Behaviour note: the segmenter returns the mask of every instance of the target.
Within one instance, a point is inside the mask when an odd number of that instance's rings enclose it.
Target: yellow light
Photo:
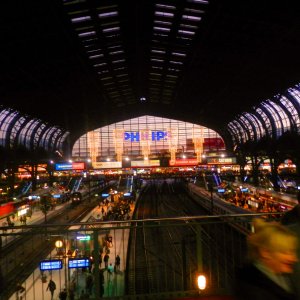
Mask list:
[[[198,275],[197,281],[199,290],[204,290],[206,287],[206,277],[203,275]]]
[[[63,246],[63,242],[61,240],[57,240],[55,243],[56,248],[62,248]]]

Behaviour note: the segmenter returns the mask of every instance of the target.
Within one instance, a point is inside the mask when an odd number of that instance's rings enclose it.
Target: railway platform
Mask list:
[[[95,284],[94,281],[90,289],[87,286],[88,278],[93,276],[93,269],[89,268],[67,269],[67,258],[64,258],[63,268],[60,270],[45,271],[41,273],[39,265],[25,281],[19,285],[25,289],[17,291],[8,300],[41,300],[54,300],[59,299],[59,293],[64,289],[74,291],[74,298],[68,294],[68,299],[95,299]],[[101,254],[102,260],[100,266],[100,272],[104,281],[103,290],[103,297],[111,297],[124,295],[125,273],[127,250],[127,246],[129,235],[129,229],[121,230],[117,230],[111,229],[111,225],[107,225],[107,229],[103,230],[99,239],[104,241],[106,236],[111,236],[112,240],[108,248],[109,256],[107,267],[105,266],[104,257],[106,251]],[[82,221],[84,223],[92,223],[88,226],[93,226],[93,221],[102,219],[110,208],[110,205],[102,205],[94,208]],[[27,220],[27,224],[38,224],[44,222],[44,214],[40,211],[36,211],[31,218]],[[50,278],[56,283],[56,289],[54,290],[53,297],[51,297],[51,292],[47,289]],[[57,255],[57,249],[54,248],[46,259],[54,259]],[[117,254],[120,258],[120,266],[116,267],[116,260]],[[56,211],[64,208],[65,203],[54,208]],[[130,206],[130,218],[134,209],[134,202]],[[111,267],[113,272],[108,272]]]

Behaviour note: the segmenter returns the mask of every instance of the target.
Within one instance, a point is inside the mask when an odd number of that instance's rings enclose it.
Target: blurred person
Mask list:
[[[55,288],[56,290],[56,285],[54,281],[53,281],[51,278],[49,282],[46,290],[48,291],[49,290],[51,294],[51,300],[53,299]]]
[[[296,292],[296,286],[292,279],[293,267],[298,260],[297,255],[298,240],[296,234],[280,223],[272,222],[266,222],[261,219],[257,219],[252,222],[256,231],[248,236],[248,261],[242,267],[237,270],[234,289],[234,295],[235,299],[242,300],[293,300],[297,299]]]

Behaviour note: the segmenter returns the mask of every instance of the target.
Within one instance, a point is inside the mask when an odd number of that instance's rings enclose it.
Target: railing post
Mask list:
[[[202,237],[201,226],[202,225],[198,224],[196,226],[196,242],[197,260],[197,269],[199,273],[202,273],[203,271],[203,260],[202,245],[202,241],[201,243]]]
[[[98,230],[94,230],[93,233],[94,252],[94,275],[95,293],[95,299],[100,299],[100,276],[99,269],[100,261],[99,257],[100,253],[99,251],[99,247],[98,234],[99,236]]]

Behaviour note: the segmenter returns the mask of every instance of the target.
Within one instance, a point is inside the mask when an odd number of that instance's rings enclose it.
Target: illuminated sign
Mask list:
[[[92,162],[92,164],[93,168],[97,169],[106,168],[120,168],[122,167],[122,163],[118,161],[114,161],[116,162]]]
[[[236,158],[234,157],[229,157],[227,158],[207,158],[207,164],[235,164],[236,162]]]
[[[225,189],[223,188],[218,188],[218,193],[224,193],[225,191]]]
[[[57,270],[62,269],[63,264],[62,261],[63,260],[44,260],[46,261],[41,261],[40,264],[40,269],[41,271],[50,270]]]
[[[59,163],[55,164],[55,170],[58,171],[75,170],[84,170],[85,168],[85,164],[82,162],[78,162],[80,163]]]
[[[176,159],[174,162],[170,160],[170,166],[184,166],[193,165],[197,165],[198,163],[197,159]]]
[[[90,235],[80,235],[75,237],[77,238],[75,239],[82,241],[89,241],[91,239]]]
[[[136,142],[140,142],[141,140],[162,141],[166,141],[170,135],[168,131],[141,131],[129,132],[131,131],[127,131],[125,132],[124,133],[124,141]]]
[[[89,267],[90,263],[89,259],[87,258],[82,258],[80,259],[69,259],[68,262],[68,268],[76,268]]]
[[[110,195],[107,193],[102,193],[101,197],[102,196],[104,198],[108,197]]]
[[[131,161],[131,167],[147,167],[156,166],[160,166],[160,161],[158,160],[143,160],[139,161]]]

